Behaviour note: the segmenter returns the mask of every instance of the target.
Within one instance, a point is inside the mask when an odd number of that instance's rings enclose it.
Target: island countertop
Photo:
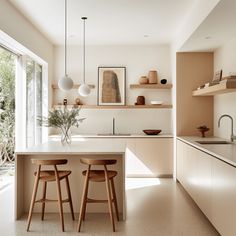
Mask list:
[[[62,145],[60,141],[51,141],[41,144],[28,148],[22,148],[20,147],[16,148],[15,152],[17,155],[20,154],[47,154],[51,155],[58,154],[58,155],[67,153],[71,155],[82,154],[104,154],[122,154],[125,152],[125,148],[123,146],[116,142],[111,139],[89,139],[81,138],[75,141],[72,140],[71,144]]]
[[[29,148],[16,147],[15,153],[18,154],[60,154],[70,153],[71,154],[81,154],[94,153],[94,154],[98,153],[115,154],[113,153],[121,154],[125,153],[126,145],[126,140],[134,139],[139,138],[145,138],[145,140],[152,139],[174,138],[171,134],[161,134],[159,135],[131,135],[127,136],[113,135],[73,135],[71,144],[67,145],[62,145],[60,141],[60,135],[55,135],[49,136],[49,141]]]
[[[147,135],[143,133],[141,134],[114,134],[116,135],[108,134],[86,134],[76,135],[72,135],[72,139],[77,140],[75,139],[84,138],[94,138],[98,139],[101,138],[112,139],[116,139],[123,138],[121,139],[139,138],[173,138],[173,135],[171,134],[162,133],[157,135]],[[51,140],[58,140],[60,139],[60,135],[58,134],[53,134],[49,136],[50,141]]]

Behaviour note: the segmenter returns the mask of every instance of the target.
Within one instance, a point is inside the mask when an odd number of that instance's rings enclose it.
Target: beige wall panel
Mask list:
[[[213,97],[192,97],[192,91],[196,89],[199,85],[203,84],[212,80],[213,76],[213,53],[177,53],[177,57],[176,68],[177,66],[176,75],[176,123],[177,135],[199,135],[199,131],[195,128],[201,125],[207,125],[211,130],[206,134],[210,137],[213,133]]]

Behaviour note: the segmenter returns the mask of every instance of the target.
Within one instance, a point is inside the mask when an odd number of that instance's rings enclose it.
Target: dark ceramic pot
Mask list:
[[[160,82],[162,83],[160,84],[166,84],[167,82],[167,80],[166,79],[162,79]]]

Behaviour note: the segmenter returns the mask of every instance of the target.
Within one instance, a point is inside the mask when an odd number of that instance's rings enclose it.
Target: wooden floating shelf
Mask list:
[[[81,84],[74,84],[72,88],[73,89],[78,89],[79,88]],[[59,89],[59,86],[56,84],[52,84],[52,89]],[[95,87],[95,85],[89,84],[89,87],[92,89],[96,88]]]
[[[141,88],[146,89],[170,89],[172,88],[172,84],[130,84],[130,89],[143,89]]]
[[[195,96],[212,96],[220,94],[235,92],[236,92],[236,80],[231,79],[233,80],[228,79],[230,80],[222,80],[219,84],[211,86],[201,89],[196,90],[192,92],[192,95]]]
[[[168,109],[172,108],[172,105],[168,104],[163,104],[161,105],[124,105],[114,106],[116,105],[107,106],[101,105],[103,106],[93,105],[82,105],[81,104],[82,109],[164,109],[164,108]],[[75,108],[79,107],[80,105],[67,105],[67,107],[68,109]],[[53,108],[57,109],[62,108],[65,106],[63,105],[54,105]]]

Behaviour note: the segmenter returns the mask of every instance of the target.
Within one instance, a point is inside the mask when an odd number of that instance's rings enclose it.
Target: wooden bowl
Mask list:
[[[149,129],[151,130],[147,129],[149,130],[143,130],[144,133],[148,135],[157,135],[163,130],[153,130]]]

